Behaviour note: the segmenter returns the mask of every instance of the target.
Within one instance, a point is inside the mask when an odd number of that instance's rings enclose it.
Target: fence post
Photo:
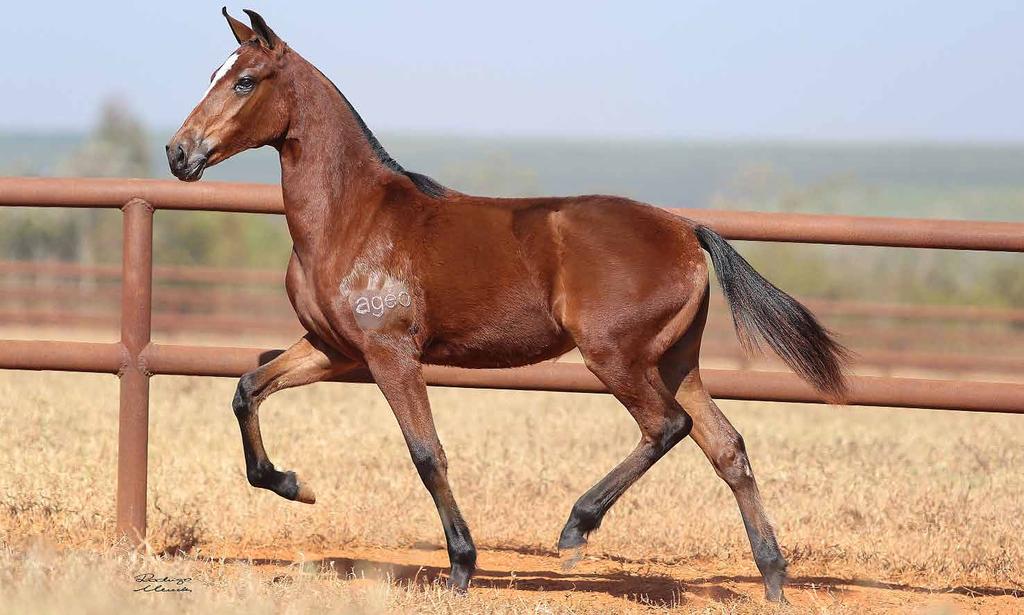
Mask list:
[[[149,375],[139,358],[151,339],[152,249],[153,207],[144,200],[136,198],[123,205],[123,242],[121,316],[121,341],[124,363],[120,375],[120,396],[117,471],[116,526],[117,534],[137,544],[145,538],[146,527],[149,408]]]

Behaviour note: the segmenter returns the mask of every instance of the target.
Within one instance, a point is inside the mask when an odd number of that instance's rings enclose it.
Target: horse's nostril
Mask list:
[[[182,146],[178,145],[176,153],[176,162],[179,164],[183,163],[185,159],[185,152]]]

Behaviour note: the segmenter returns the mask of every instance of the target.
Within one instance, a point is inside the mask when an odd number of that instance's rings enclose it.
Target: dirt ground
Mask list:
[[[478,573],[468,596],[455,595],[443,587],[448,557],[440,545],[418,545],[404,549],[352,545],[325,552],[315,550],[225,549],[212,553],[169,556],[135,554],[119,548],[98,554],[88,550],[64,552],[37,543],[26,552],[8,551],[0,560],[4,565],[0,595],[11,613],[197,613],[230,612],[307,613],[650,613],[654,612],[747,613],[1021,613],[1024,592],[1000,587],[940,587],[859,577],[843,573],[840,566],[829,575],[809,566],[797,567],[787,587],[787,605],[775,606],[762,600],[762,583],[750,564],[726,561],[635,561],[605,556],[587,557],[567,572],[556,555],[519,550],[483,548],[480,553]]]
[[[770,608],[762,601],[763,584],[749,564],[707,561],[665,562],[636,561],[590,556],[566,572],[555,555],[523,553],[512,550],[490,550],[481,552],[478,573],[473,581],[474,592],[493,602],[513,601],[525,593],[532,599],[545,599],[568,610],[590,609],[596,612],[627,611],[644,606],[716,611]],[[787,600],[796,611],[869,610],[900,610],[914,607],[937,612],[945,610],[1018,613],[1023,602],[997,588],[978,587],[928,588],[910,584],[809,574],[793,576],[787,588]],[[307,561],[364,579],[380,581],[389,579],[401,583],[428,583],[447,574],[447,555],[441,547],[433,549],[371,549],[361,548],[306,555]],[[273,553],[248,554],[241,558],[276,575],[296,562],[275,557]]]
[[[234,386],[230,380],[159,377],[153,379],[148,553],[135,553],[112,544],[118,384],[111,376],[0,372],[0,565],[0,601],[5,612],[339,613],[594,613],[672,610],[718,613],[1024,612],[1024,519],[1020,505],[1024,484],[1024,421],[1022,417],[949,412],[724,402],[722,408],[744,435],[765,500],[790,564],[789,606],[767,606],[732,495],[691,441],[684,441],[619,501],[591,542],[587,557],[572,571],[563,571],[553,547],[573,501],[630,450],[638,433],[627,413],[607,396],[446,390],[430,390],[439,429],[448,454],[452,486],[480,549],[479,571],[468,597],[454,596],[437,581],[447,568],[443,537],[431,500],[421,486],[391,413],[372,385],[320,384],[272,396],[261,410],[267,447],[277,466],[295,470],[317,490],[317,505],[303,506],[251,488],[245,481],[238,433],[229,405]],[[144,592],[146,575],[189,580],[183,592]]]

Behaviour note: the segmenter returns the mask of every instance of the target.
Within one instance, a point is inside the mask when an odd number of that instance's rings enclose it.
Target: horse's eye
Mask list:
[[[234,87],[235,91],[239,93],[247,93],[252,90],[255,84],[255,80],[253,78],[245,76],[247,77],[241,77],[236,83]]]

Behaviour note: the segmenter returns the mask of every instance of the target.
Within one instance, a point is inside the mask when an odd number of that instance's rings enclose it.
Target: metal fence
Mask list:
[[[968,374],[978,377],[1024,374],[1024,309],[990,308],[967,305],[892,304],[801,298],[803,302],[831,328],[842,332],[841,341],[855,353],[855,370],[884,375],[925,370],[943,378]],[[152,331],[179,337],[184,333],[254,335],[273,344],[289,343],[303,333],[286,294],[281,292],[284,268],[252,269],[154,265]],[[56,326],[68,331],[78,328],[107,333],[117,329],[120,316],[121,265],[102,265],[36,260],[32,261],[0,261],[0,322],[11,325]],[[716,309],[710,312],[702,343],[704,365],[768,369],[785,369],[775,355],[746,355],[738,342],[728,310]],[[713,291],[715,302],[721,303],[720,295]],[[993,353],[992,347],[1000,347],[1003,352]]]
[[[279,350],[162,344],[152,343],[153,233],[154,210],[169,209],[282,214],[283,206],[279,186],[218,183],[185,184],[170,181],[86,179],[0,178],[0,206],[114,208],[123,210],[123,255],[121,271],[121,340],[107,343],[0,340],[0,369],[51,370],[116,374],[120,379],[117,488],[117,532],[137,541],[145,537],[146,521],[149,402],[149,377],[156,375],[173,375],[237,377],[273,357]],[[1024,252],[1024,224],[868,217],[672,209],[673,213],[702,222],[730,239],[807,243]],[[1024,384],[853,376],[850,403],[858,405],[1016,413],[1024,413]],[[424,373],[427,384],[438,386],[597,393],[606,392],[602,384],[580,363],[545,363],[521,368],[473,370],[426,365]],[[817,393],[791,373],[759,371],[705,369],[701,377],[713,396],[728,399],[819,403]],[[347,373],[341,380],[348,382],[371,382],[368,372]]]

